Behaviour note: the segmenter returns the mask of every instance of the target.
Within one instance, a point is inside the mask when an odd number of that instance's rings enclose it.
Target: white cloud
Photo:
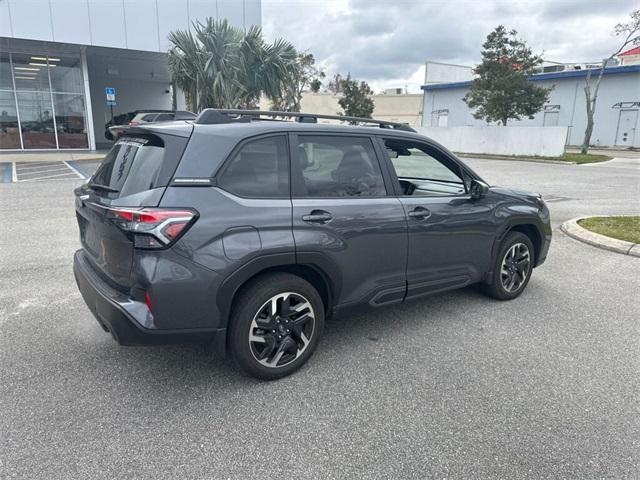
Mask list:
[[[392,1],[370,0],[262,0],[263,27],[267,38],[283,37],[293,42],[299,50],[309,50],[329,74],[350,72],[356,78],[366,80],[376,89],[409,85],[414,92],[422,82],[422,68],[426,60],[472,65],[480,60],[481,46],[487,34],[499,24],[518,30],[520,36],[537,52],[544,52],[547,59],[558,61],[594,61],[605,57],[618,46],[612,32],[615,24],[624,20],[637,4],[635,0],[534,0],[423,1],[399,0]]]

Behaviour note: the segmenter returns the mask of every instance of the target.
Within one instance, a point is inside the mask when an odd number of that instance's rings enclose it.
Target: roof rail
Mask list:
[[[221,109],[209,108],[202,111],[196,118],[194,123],[199,124],[216,124],[242,122],[249,122],[253,120],[275,120],[279,117],[286,118],[294,118],[297,122],[304,123],[318,123],[318,119],[328,119],[335,120],[357,124],[373,124],[377,125],[381,128],[386,128],[412,132],[417,132],[407,124],[403,123],[379,120],[368,118],[345,116],[295,112],[269,111],[234,109]],[[261,117],[271,117],[269,118],[259,118]]]

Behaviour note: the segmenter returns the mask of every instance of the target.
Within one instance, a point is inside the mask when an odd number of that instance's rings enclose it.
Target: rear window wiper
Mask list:
[[[95,183],[90,183],[89,182],[88,187],[95,190],[101,190],[112,193],[117,193],[121,190],[110,187],[111,186],[103,185]]]

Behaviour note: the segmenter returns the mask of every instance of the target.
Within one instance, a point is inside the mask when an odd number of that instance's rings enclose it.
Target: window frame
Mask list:
[[[466,175],[473,179],[483,181],[478,175],[463,164],[453,155],[435,143],[430,142],[426,139],[416,139],[397,136],[383,135],[377,135],[377,146],[386,163],[390,175],[393,180],[393,186],[396,196],[400,198],[459,198],[466,197],[471,198],[467,185],[464,179]],[[458,175],[461,179],[466,193],[441,195],[422,195],[418,196],[410,195],[406,195],[402,192],[395,168],[391,159],[386,152],[385,140],[392,140],[410,143],[416,146],[416,148],[423,149],[436,160],[455,173],[454,168],[458,170]],[[437,156],[428,153],[429,151],[433,151]],[[444,163],[438,156],[444,159]]]
[[[393,187],[392,179],[389,175],[384,159],[380,154],[375,135],[369,135],[365,133],[352,133],[312,131],[310,132],[305,131],[303,132],[293,132],[289,133],[290,141],[290,177],[291,199],[324,199],[328,200],[345,199],[359,199],[357,200],[387,198],[391,196],[395,196],[395,191]],[[364,140],[368,140],[371,144],[373,156],[378,166],[383,180],[383,184],[385,191],[385,195],[365,196],[311,196],[306,193],[306,186],[300,185],[299,179],[303,178],[303,172],[300,168],[298,155],[299,137],[312,137],[355,138]]]
[[[286,132],[274,132],[263,134],[247,137],[238,142],[226,158],[220,165],[211,177],[211,185],[223,190],[229,194],[239,198],[257,200],[275,200],[290,199],[292,190],[291,161],[291,143],[289,137]],[[288,176],[288,194],[285,196],[245,196],[231,191],[224,187],[221,181],[221,178],[240,152],[247,144],[274,137],[283,137],[285,142],[286,161],[286,165]]]

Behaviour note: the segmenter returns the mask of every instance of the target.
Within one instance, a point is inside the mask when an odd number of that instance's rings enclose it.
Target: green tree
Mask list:
[[[464,100],[469,107],[476,109],[473,114],[475,118],[484,119],[488,122],[498,121],[505,125],[509,119],[531,118],[540,111],[548,100],[550,89],[536,86],[527,80],[534,67],[542,64],[542,58],[532,53],[524,41],[517,38],[515,30],[508,31],[501,25],[488,35],[483,47],[482,61],[473,71],[477,75],[469,92],[465,95]]]
[[[636,10],[630,13],[630,21],[627,23],[620,23],[615,26],[615,35],[621,37],[622,41],[617,50],[608,57],[602,61],[599,72],[595,81],[592,85],[592,69],[588,70],[586,75],[584,88],[586,103],[587,123],[581,151],[582,154],[587,154],[594,125],[594,116],[599,88],[607,64],[624,50],[631,46],[640,44],[640,10]]]
[[[318,92],[322,84],[322,80],[325,76],[324,72],[315,66],[315,59],[312,53],[306,52],[298,54],[296,64],[289,69],[287,79],[284,83],[284,87],[278,96],[272,99],[272,109],[280,111],[290,111],[299,112],[301,107],[301,101],[303,93],[307,88],[313,92]]]
[[[178,30],[170,33],[169,38],[172,46],[169,51],[168,59],[173,81],[185,93],[187,108],[193,111],[199,111],[207,107],[228,108],[255,108],[262,93],[271,99],[280,97],[286,86],[291,70],[297,68],[297,53],[293,45],[282,39],[277,39],[272,43],[265,42],[260,27],[253,26],[246,31],[232,26],[225,20],[218,21],[208,18],[203,23],[197,22],[193,24],[193,32]]]
[[[340,115],[367,118],[371,118],[374,108],[374,102],[371,96],[373,92],[369,85],[363,81],[359,82],[351,79],[350,73],[345,78],[337,74],[329,85],[329,90],[341,95],[341,97],[338,102],[343,111]]]

